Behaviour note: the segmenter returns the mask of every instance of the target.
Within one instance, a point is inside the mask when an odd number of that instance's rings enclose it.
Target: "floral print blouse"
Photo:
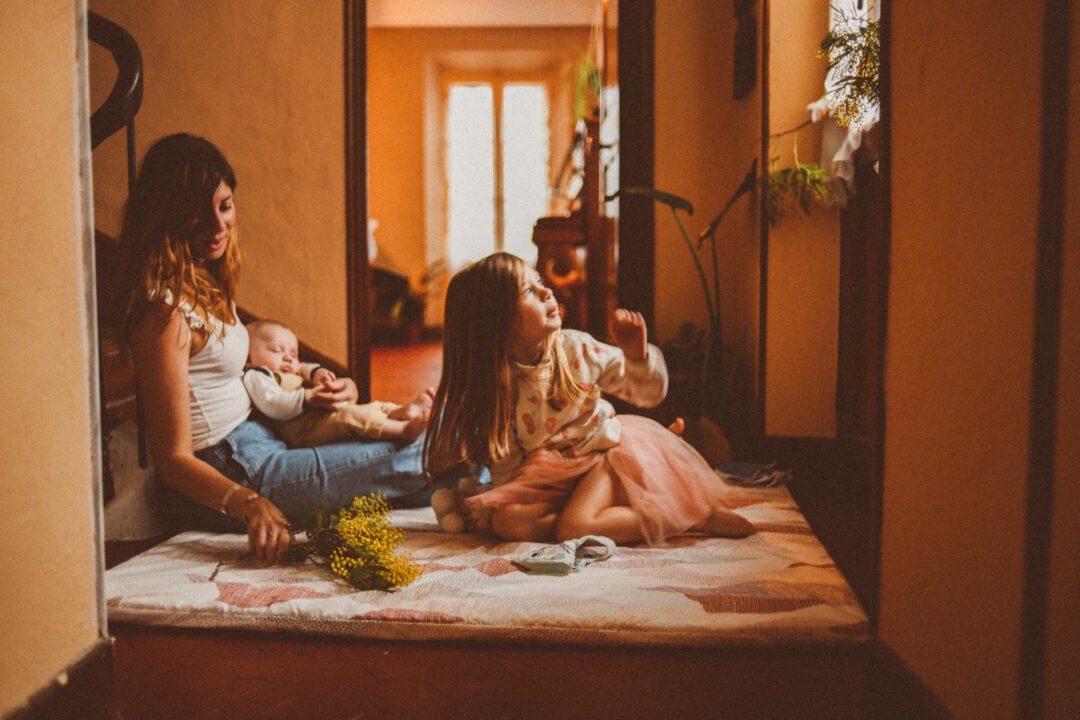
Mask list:
[[[515,364],[514,375],[516,380],[515,431],[518,450],[491,468],[494,484],[505,483],[529,453],[540,448],[554,449],[576,457],[619,444],[621,428],[612,405],[601,394],[607,393],[640,407],[655,407],[665,398],[668,386],[668,373],[662,353],[655,345],[649,344],[645,359],[629,361],[620,348],[598,341],[587,333],[575,330],[560,330],[559,337],[577,382],[588,391],[587,397],[578,405],[552,403],[549,399],[553,374],[552,361],[548,359],[536,366]]]

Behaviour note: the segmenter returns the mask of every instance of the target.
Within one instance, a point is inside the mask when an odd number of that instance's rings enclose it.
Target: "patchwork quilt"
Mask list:
[[[538,574],[520,562],[545,548],[542,544],[504,542],[474,535],[441,533],[430,509],[394,511],[394,522],[407,535],[403,547],[424,571],[415,582],[395,592],[360,591],[315,563],[267,566],[248,553],[245,536],[186,531],[105,572],[109,622],[160,626],[229,629],[413,641],[524,641],[560,644],[705,647],[802,643],[857,643],[868,639],[868,620],[855,595],[785,488],[737,490],[737,510],[755,524],[758,533],[742,540],[681,536],[660,549],[643,546],[617,547],[612,555],[564,575]]]

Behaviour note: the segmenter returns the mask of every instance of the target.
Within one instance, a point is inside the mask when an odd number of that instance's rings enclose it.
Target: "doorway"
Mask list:
[[[429,299],[424,315],[425,329],[436,328],[441,320],[441,294],[452,268],[445,251],[448,196],[439,183],[445,172],[444,157],[429,150],[442,144],[438,104],[416,100],[439,92],[439,70],[449,67],[459,74],[474,71],[495,57],[490,37],[499,34],[518,44],[515,58],[500,58],[502,75],[519,79],[526,66],[547,68],[547,75],[561,83],[595,33],[591,25],[578,27],[573,54],[557,53],[552,42],[556,29],[506,26],[495,28],[455,27],[456,49],[432,50],[434,31],[445,41],[450,29],[394,28],[372,25],[387,4],[368,1],[364,5],[367,23],[354,16],[346,28],[352,72],[348,83],[347,114],[354,141],[350,143],[349,175],[352,188],[367,188],[366,198],[355,200],[350,223],[350,293],[350,366],[363,392],[371,392],[372,324],[377,322],[371,302],[373,277],[388,269],[408,278],[409,288]],[[630,21],[634,37],[619,62],[634,74],[607,81],[619,85],[620,98],[651,99],[652,2],[638,3],[626,9],[606,0],[590,0],[583,4],[608,11],[611,18],[607,41],[613,49],[623,43],[623,23]],[[620,251],[632,277],[619,301],[652,311],[652,207],[634,208],[641,217],[632,225],[634,236]],[[651,184],[651,109],[619,119],[620,135],[628,130],[634,139],[633,150],[620,148],[618,184]],[[559,160],[574,140],[571,120],[549,120],[550,157]],[[548,91],[551,117],[564,118],[573,96],[558,89]],[[393,142],[387,144],[381,128],[395,116]],[[360,229],[368,227],[369,217],[375,230],[371,237]],[[396,193],[397,205],[386,198]],[[384,49],[392,44],[392,59]]]

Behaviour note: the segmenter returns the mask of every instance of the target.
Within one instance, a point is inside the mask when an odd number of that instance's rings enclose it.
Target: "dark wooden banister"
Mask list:
[[[143,70],[141,53],[138,46],[130,34],[111,21],[93,12],[88,12],[88,39],[110,51],[118,69],[118,75],[113,88],[105,102],[93,113],[90,120],[91,132],[91,148],[95,150],[106,138],[127,127],[128,174],[130,191],[135,176],[134,119],[141,105],[143,93]]]
[[[96,149],[104,140],[126,128],[126,141],[128,193],[133,189],[136,175],[136,163],[134,119],[140,108],[143,96],[143,66],[141,52],[133,37],[117,24],[93,12],[87,11],[87,38],[110,52],[118,70],[116,81],[106,100],[90,117],[91,150]],[[99,362],[99,381],[102,397],[106,397],[106,337],[113,333],[118,319],[114,314],[117,308],[115,295],[117,275],[120,271],[120,255],[115,240],[100,232],[95,232],[95,246],[98,304],[99,351],[102,355]],[[108,466],[109,423],[103,420],[102,455],[106,458],[105,487],[106,502],[112,497],[112,478]],[[137,391],[135,396],[139,444],[139,463],[144,469],[148,463],[140,403]]]

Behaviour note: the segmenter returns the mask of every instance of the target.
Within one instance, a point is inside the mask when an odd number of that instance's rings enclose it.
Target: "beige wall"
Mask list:
[[[837,428],[835,410],[839,307],[839,210],[816,205],[808,216],[797,210],[785,214],[769,232],[765,402],[767,435],[833,437]],[[818,45],[828,29],[829,0],[774,0],[770,3],[769,112],[770,133],[783,133],[801,125],[810,117],[805,107],[823,95],[825,61],[816,57]],[[793,166],[796,161],[818,163],[827,168],[821,157],[821,130],[823,122],[771,142],[770,157],[778,157],[776,169]]]
[[[0,244],[5,262],[0,289],[0,323],[8,340],[0,357],[0,372],[12,380],[5,389],[3,430],[0,434],[0,546],[4,547],[0,591],[0,715],[17,707],[92,648],[103,630],[97,581],[102,564],[97,493],[96,399],[93,367],[92,319],[88,311],[88,207],[83,201],[80,161],[83,135],[85,64],[71,61],[81,56],[78,38],[79,4],[64,0],[8,0],[0,14],[0,152]]]
[[[886,372],[887,404],[880,635],[960,718],[1014,718],[1021,609],[1037,211],[1038,206],[1042,3],[997,3],[993,13],[974,12],[963,4],[938,4],[932,13],[908,3],[892,4],[892,248]]]
[[[332,0],[232,0],[223,3],[162,0],[149,5],[141,0],[90,0],[90,9],[121,25],[134,37],[142,52],[146,81],[142,106],[135,125],[139,160],[153,141],[168,133],[188,132],[207,137],[223,150],[237,172],[239,227],[245,262],[239,304],[256,315],[276,318],[292,325],[307,345],[342,363],[347,361],[345,266],[344,44],[342,3]],[[95,205],[100,229],[116,233],[127,188],[124,134],[120,132],[94,151]],[[116,69],[107,50],[91,46],[91,90],[95,109],[107,94]]]
[[[687,198],[695,207],[694,217],[683,218],[692,240],[722,208],[741,181],[759,150],[755,142],[760,134],[761,103],[760,84],[743,100],[733,100],[733,59],[731,49],[736,27],[730,4],[708,0],[667,0],[656,3],[655,82],[655,187]],[[752,373],[756,366],[758,297],[758,237],[757,204],[752,198],[743,198],[732,209],[716,233],[721,251],[721,303],[725,342],[733,345],[741,338],[740,354]],[[706,306],[690,254],[667,207],[656,205],[656,264],[655,325],[652,336],[661,341],[674,337],[682,323],[689,320],[701,327],[708,327]],[[623,108],[622,113],[633,113],[633,108]]]
[[[695,207],[695,215],[685,221],[692,239],[724,205],[760,151],[762,97],[760,72],[755,89],[741,101],[732,99],[733,56],[732,47],[736,24],[729,4],[694,0],[677,0],[656,4],[656,187],[688,198]],[[839,212],[816,207],[809,217],[799,213],[786,216],[770,231],[767,334],[766,431],[776,435],[832,436],[835,432],[835,382],[837,357]],[[772,2],[769,102],[771,132],[787,131],[808,120],[806,106],[822,95],[824,64],[816,58],[816,46],[827,29],[828,0]],[[725,342],[734,346],[756,384],[759,316],[759,207],[756,198],[742,198],[722,222],[717,236],[720,250],[721,303]],[[674,336],[680,324],[688,319],[701,326],[707,325],[705,302],[689,253],[666,206],[656,206],[656,336],[662,340]],[[773,143],[771,155],[779,155],[779,167],[793,165],[796,148],[800,161],[820,161],[820,127],[813,126]],[[707,252],[702,255],[711,283],[711,261]],[[686,143],[688,137],[700,138],[700,142]]]

